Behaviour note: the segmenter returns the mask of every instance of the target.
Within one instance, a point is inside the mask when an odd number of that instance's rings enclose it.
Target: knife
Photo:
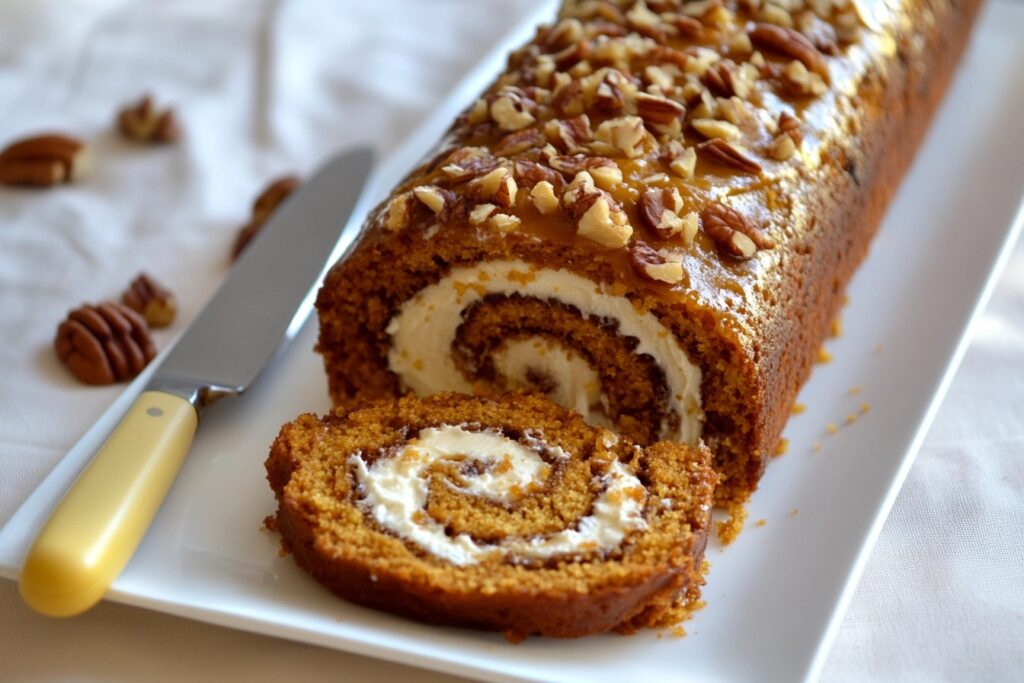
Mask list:
[[[202,411],[219,398],[240,395],[256,380],[262,368],[283,351],[311,313],[315,288],[330,263],[346,251],[359,232],[361,222],[350,219],[365,200],[362,192],[374,160],[371,150],[359,149],[337,155],[281,205],[235,263],[229,276],[156,370],[142,393],[54,510],[29,551],[20,576],[19,591],[26,604],[48,616],[71,616],[87,610],[99,601],[133,555],[165,497],[191,445]]]

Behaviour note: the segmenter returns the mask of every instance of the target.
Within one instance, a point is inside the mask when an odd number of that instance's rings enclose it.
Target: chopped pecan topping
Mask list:
[[[610,165],[601,165],[590,168],[590,172],[597,186],[603,189],[610,189],[619,184],[623,181],[623,175],[621,170],[614,162]]]
[[[543,133],[535,128],[528,128],[519,131],[510,133],[504,136],[495,146],[493,150],[494,154],[500,156],[508,156],[526,151],[533,148],[541,148],[546,142],[546,138]]]
[[[583,113],[585,108],[582,87],[579,81],[575,80],[570,80],[566,83],[556,87],[552,99],[552,106],[556,112],[567,117],[571,117],[579,115]]]
[[[716,138],[702,143],[697,147],[698,151],[710,159],[722,164],[727,165],[747,173],[756,174],[761,173],[762,166],[741,147],[735,143],[731,143],[723,139]]]
[[[521,219],[517,216],[499,213],[492,216],[487,223],[500,232],[509,232],[518,228],[521,224]]]
[[[666,36],[660,16],[648,8],[644,0],[637,0],[625,15],[627,25],[636,32],[660,42],[664,42]]]
[[[691,126],[702,135],[711,139],[738,140],[741,136],[741,132],[735,125],[723,120],[707,118],[698,118],[691,121]]]
[[[490,116],[501,129],[510,132],[519,130],[528,126],[534,122],[535,118],[528,110],[529,100],[517,88],[506,88],[497,95],[490,104]]]
[[[485,149],[472,147],[465,147],[457,150],[447,157],[441,169],[445,182],[458,183],[489,173],[502,162],[498,159],[492,156]]]
[[[775,246],[774,241],[762,230],[737,211],[721,203],[714,203],[704,208],[700,216],[702,229],[716,244],[720,249],[737,258],[746,259],[752,257],[758,249],[770,249]]]
[[[566,155],[553,156],[549,161],[551,168],[563,173],[574,176],[582,171],[587,171],[599,167],[616,167],[615,162],[608,158],[596,156],[589,156],[582,154],[568,156]]]
[[[491,201],[502,207],[510,207],[514,205],[518,188],[512,172],[504,166],[499,166],[487,174],[473,181],[473,187],[469,194]]]
[[[674,156],[668,160],[670,170],[678,176],[685,179],[689,179],[693,176],[695,171],[697,158],[696,150],[691,147],[683,148]]]
[[[804,66],[824,79],[828,78],[829,72],[826,60],[816,47],[805,36],[793,29],[765,23],[756,23],[749,32],[752,42],[759,47],[771,50],[793,59],[800,61]]]
[[[626,245],[633,231],[624,212],[614,202],[607,194],[601,193],[592,201],[590,205],[578,220],[578,234],[607,248],[620,248]]]
[[[619,72],[609,69],[598,83],[592,97],[591,108],[598,112],[606,114],[613,114],[621,111],[625,108],[626,98],[621,86],[623,78]]]
[[[637,114],[647,122],[658,124],[668,124],[675,120],[685,116],[686,110],[684,106],[668,98],[642,93],[638,93],[636,97]]]
[[[635,116],[626,116],[604,121],[598,128],[596,135],[597,139],[610,145],[627,157],[632,158],[641,155],[643,143],[647,135],[642,118]]]
[[[585,146],[592,138],[589,118],[585,113],[578,116],[563,120],[555,119],[548,122],[544,128],[548,138],[561,150],[571,154],[587,150]]]
[[[414,188],[413,193],[416,199],[432,211],[436,215],[440,216],[445,209],[453,205],[456,199],[455,193],[433,185],[425,185]]]
[[[384,224],[389,230],[396,231],[407,227],[410,223],[413,215],[415,198],[411,192],[405,192],[393,197],[388,204],[385,213]]]
[[[783,161],[789,158],[797,149],[792,137],[784,133],[780,133],[773,140],[769,147],[769,154],[774,160]]]
[[[792,60],[782,72],[782,79],[787,88],[796,95],[800,96],[815,95],[821,95],[828,89],[822,77],[814,72],[807,69],[800,60]]]
[[[562,20],[549,30],[544,40],[544,44],[551,50],[559,50],[575,43],[584,37],[584,28],[581,22],[575,18],[567,18]]]
[[[803,137],[799,120],[787,112],[784,111],[780,113],[778,120],[778,132],[787,134],[792,138],[794,143],[798,146],[802,141]]]
[[[557,211],[559,207],[559,201],[555,193],[554,186],[549,181],[540,181],[534,185],[530,193],[531,198],[535,206],[539,212],[546,215],[551,214]]]
[[[497,212],[497,205],[490,203],[484,203],[476,206],[469,212],[468,221],[471,225],[479,225],[485,222],[493,215]]]
[[[630,262],[638,274],[647,279],[671,284],[675,284],[682,280],[684,274],[680,255],[670,255],[654,249],[642,241],[634,240],[629,247]]]
[[[591,53],[591,43],[587,40],[580,40],[575,43],[552,55],[555,68],[560,71],[565,71],[588,59]]]
[[[798,27],[801,33],[823,54],[831,56],[838,55],[840,51],[838,45],[836,32],[832,25],[820,18],[811,11],[805,11],[798,17]]]
[[[549,182],[554,188],[559,189],[564,185],[564,179],[562,175],[553,169],[536,162],[525,160],[515,160],[514,165],[515,174],[523,186],[533,186],[540,182]]]

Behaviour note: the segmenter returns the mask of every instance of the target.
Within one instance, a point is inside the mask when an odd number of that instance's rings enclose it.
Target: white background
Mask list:
[[[58,321],[75,304],[115,296],[141,268],[174,288],[181,306],[178,323],[156,338],[161,345],[188,322],[227,272],[230,243],[264,181],[280,172],[310,170],[330,151],[354,142],[369,142],[386,154],[532,3],[461,0],[345,2],[23,2],[0,4],[0,143],[40,129],[66,130],[89,140],[95,152],[93,173],[84,184],[51,192],[0,191],[0,524],[5,522],[56,462],[117,395],[119,388],[82,388],[55,360],[50,342]],[[825,681],[894,680],[1011,680],[1024,672],[1024,419],[1024,248],[1017,249],[984,316],[979,320],[967,355],[872,554],[824,670]],[[149,681],[446,679],[436,674],[108,603],[70,622],[42,619],[21,606],[13,583],[0,580],[0,679],[14,681]],[[134,148],[110,133],[116,107],[147,89],[176,104],[187,132],[182,144],[168,149]],[[1024,7],[1003,4],[999,17],[1024,29]]]

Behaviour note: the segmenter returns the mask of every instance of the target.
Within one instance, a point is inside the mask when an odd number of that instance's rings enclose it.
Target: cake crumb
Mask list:
[[[764,518],[762,518],[757,520],[756,525],[758,527],[763,527],[767,524],[767,520]]]
[[[779,457],[787,453],[789,448],[789,440],[786,438],[781,438],[774,452],[773,457]]]
[[[862,402],[859,407],[860,413],[863,415],[869,412],[871,408],[870,404],[866,402]]]
[[[814,453],[819,453],[822,449],[822,445],[819,441],[815,441],[812,445],[812,449]]]
[[[729,504],[727,511],[729,519],[715,523],[718,537],[723,546],[731,543],[738,537],[744,526],[747,516],[747,511],[743,504]]]
[[[804,413],[806,410],[806,405],[802,403],[794,403],[789,412],[793,415],[798,415]]]
[[[863,386],[853,386],[848,389],[847,394],[850,396],[855,396],[863,391]]]
[[[859,416],[855,413],[851,413],[846,416],[845,422],[847,425],[851,425],[856,422]]]
[[[793,508],[789,513],[791,517],[796,517],[799,513],[799,509],[797,508]]]
[[[836,424],[830,422],[826,424],[825,428],[829,435],[833,435],[838,432],[838,428]]]
[[[832,354],[825,348],[821,347],[819,351],[817,359],[817,363],[823,364],[830,362],[833,358]]]
[[[832,338],[837,338],[842,336],[843,326],[842,320],[841,316],[832,320],[830,333]]]
[[[874,347],[873,352],[876,356],[877,355],[882,353],[884,349],[883,345],[879,343]]]

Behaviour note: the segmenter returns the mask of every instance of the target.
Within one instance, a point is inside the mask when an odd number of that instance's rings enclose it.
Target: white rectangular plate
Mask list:
[[[278,552],[279,540],[260,526],[275,507],[261,464],[280,424],[303,412],[325,412],[329,407],[320,359],[312,353],[316,322],[309,322],[295,344],[246,397],[216,405],[205,419],[188,461],[137,554],[109,593],[111,599],[202,620],[459,674],[504,680],[625,681],[673,679],[709,681],[792,681],[815,677],[859,572],[966,345],[965,331],[986,298],[1022,222],[1018,211],[1024,180],[1024,133],[1017,116],[1024,108],[1024,83],[1017,71],[1024,62],[1024,5],[993,3],[985,11],[970,50],[923,149],[890,210],[870,256],[852,283],[841,337],[827,343],[835,361],[817,368],[800,399],[808,408],[788,424],[789,453],[772,462],[749,507],[750,521],[741,537],[725,550],[713,542],[707,554],[712,567],[704,593],[708,606],[686,624],[687,638],[653,632],[562,641],[534,637],[516,646],[493,634],[427,626],[357,607],[334,598]],[[142,387],[147,376],[140,377],[67,455],[0,533],[0,574],[15,579],[28,546],[51,508]],[[507,51],[527,39],[535,23],[552,15],[550,2],[527,20],[449,97],[439,111],[376,174],[374,189],[379,198],[430,148],[456,114],[501,69]],[[832,436],[825,426],[840,425],[866,401],[872,410]]]

